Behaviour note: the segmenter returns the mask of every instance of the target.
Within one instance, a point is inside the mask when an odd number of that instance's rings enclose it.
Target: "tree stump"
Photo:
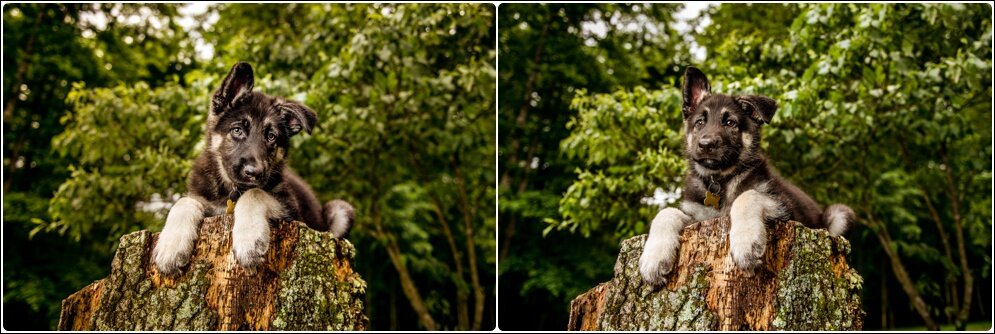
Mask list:
[[[863,278],[845,261],[851,247],[844,237],[831,237],[826,230],[809,229],[796,222],[779,223],[768,227],[768,245],[761,265],[752,276],[736,268],[728,254],[729,217],[695,223],[682,232],[679,258],[664,287],[656,289],[642,283],[638,263],[647,236],[643,235],[624,240],[614,270],[614,278],[575,298],[571,303],[568,330],[595,330],[606,331],[649,330],[654,331],[745,330],[763,331],[774,330],[826,331],[861,330],[864,316],[860,300]]]
[[[205,219],[200,227],[196,248],[188,265],[179,277],[161,276],[150,257],[159,235],[145,230],[123,236],[112,262],[111,275],[93,283],[63,300],[58,330],[122,330],[145,331],[180,330],[300,330],[310,331],[329,330],[365,330],[368,324],[363,305],[366,283],[350,266],[356,250],[348,240],[333,238],[330,233],[314,231],[301,222],[280,222],[271,229],[271,243],[264,262],[251,272],[238,265],[231,254],[231,214]]]

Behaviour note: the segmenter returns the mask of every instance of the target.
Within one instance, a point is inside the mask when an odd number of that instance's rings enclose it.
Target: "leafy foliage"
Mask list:
[[[494,92],[494,6],[484,4],[392,5],[289,4],[225,4],[211,7],[195,19],[206,23],[190,31],[170,32],[176,21],[148,31],[145,35],[174,34],[183,43],[128,49],[121,40],[145,26],[109,24],[91,34],[77,30],[71,41],[102,50],[106,73],[122,71],[120,84],[103,87],[90,75],[60,97],[71,111],[61,118],[64,131],[48,138],[69,175],[44,175],[61,183],[45,210],[33,201],[31,220],[37,237],[63,236],[71,241],[92,246],[107,257],[119,235],[139,229],[161,229],[166,208],[183,192],[192,160],[203,148],[202,136],[209,96],[234,61],[252,62],[257,73],[256,88],[270,94],[298,99],[317,111],[320,121],[312,136],[295,136],[289,164],[309,182],[322,200],[345,199],[357,207],[357,222],[351,238],[359,251],[356,268],[369,284],[367,305],[373,328],[479,329],[493,327],[494,255]],[[161,57],[182,60],[199,39],[214,49],[213,57],[176,76],[154,71]],[[58,300],[86,284],[72,283],[67,292],[41,297],[37,303],[58,306]],[[132,8],[98,7],[110,17],[129,17]],[[161,4],[153,8],[171,15],[178,13],[177,6]],[[8,288],[26,291],[22,285],[7,284]]]
[[[822,204],[847,203],[857,210],[861,223],[849,235],[870,252],[880,254],[882,247],[897,250],[898,255],[889,255],[912,279],[895,272],[898,283],[915,285],[904,291],[911,300],[921,293],[929,306],[925,313],[963,326],[972,310],[962,283],[972,287],[971,271],[990,282],[991,248],[991,105],[992,37],[991,6],[980,5],[823,4],[819,5],[722,5],[708,10],[715,23],[704,27],[697,41],[708,50],[707,61],[702,63],[715,91],[734,94],[763,94],[774,98],[781,104],[771,124],[764,129],[764,147],[779,170]],[[559,205],[564,221],[549,220],[551,229],[567,229],[587,235],[612,231],[621,238],[645,232],[657,208],[639,199],[653,196],[654,189],[677,189],[684,167],[679,161],[679,88],[667,86],[655,92],[638,87],[607,94],[577,94],[572,107],[577,113],[567,125],[572,133],[560,145],[566,155],[584,159],[576,179]],[[886,276],[878,267],[863,272]],[[658,108],[667,116],[655,116]]]
[[[579,168],[577,179],[567,191],[559,205],[565,220],[549,227],[576,229],[585,236],[601,228],[600,222],[609,221],[616,225],[614,233],[625,235],[636,235],[648,230],[645,217],[656,215],[660,207],[646,204],[653,194],[645,191],[667,186],[670,192],[677,191],[685,166],[681,153],[682,133],[674,124],[682,124],[681,114],[672,112],[679,109],[682,99],[678,89],[650,92],[638,85],[632,92],[620,91],[615,93],[588,96],[583,92],[578,93],[571,106],[579,114],[566,125],[573,133],[562,142],[562,150],[568,156],[582,159],[584,168]]]
[[[586,156],[561,154],[560,143],[571,134],[566,126],[572,115],[570,107],[575,95],[582,91],[589,97],[623,87],[674,82],[689,54],[682,38],[672,27],[672,15],[682,6],[675,4],[652,5],[634,4],[510,4],[499,6],[500,46],[499,79],[499,164],[500,278],[501,330],[561,330],[566,323],[569,299],[611,276],[611,266],[618,249],[618,240],[613,233],[615,222],[589,227],[580,224],[562,227],[587,234],[554,233],[547,230],[548,221],[560,221],[559,202],[574,180],[573,171]],[[578,135],[573,139],[579,146],[599,142],[607,145],[606,137],[588,138]],[[603,213],[599,209],[578,212],[576,220]],[[642,99],[657,100],[664,96],[633,92]],[[593,194],[577,186],[572,194]],[[574,130],[587,126],[577,121]],[[579,199],[572,203],[579,208],[582,204]],[[637,178],[630,169],[627,175]],[[644,111],[628,110],[634,114]]]
[[[186,72],[198,63],[192,57],[193,46],[183,43],[188,35],[176,24],[177,11],[169,4],[6,4],[3,11],[4,75],[4,299],[5,329],[32,329],[53,328],[58,318],[59,303],[65,296],[101,276],[109,264],[111,246],[108,242],[107,226],[90,225],[91,235],[80,235],[77,242],[56,234],[37,233],[40,223],[50,222],[49,203],[53,194],[72,172],[69,168],[74,159],[53,149],[52,138],[65,129],[61,120],[70,108],[66,96],[79,83],[95,89],[146,81],[148,87],[155,87]],[[105,19],[97,23],[96,16]]]
[[[75,108],[73,113],[65,116],[62,122],[68,125],[64,132],[53,139],[53,144],[61,154],[75,158],[76,163],[69,166],[70,178],[59,187],[50,204],[51,223],[42,222],[35,230],[58,231],[76,242],[93,233],[95,229],[110,229],[104,233],[112,244],[121,235],[138,227],[160,226],[165,216],[162,211],[136,210],[136,206],[140,206],[155,194],[168,199],[186,190],[186,176],[196,152],[194,147],[202,137],[201,129],[206,117],[200,106],[208,101],[206,86],[201,85],[200,89],[182,87],[172,84],[153,90],[143,81],[131,87],[123,87],[88,89],[81,84],[74,87],[67,99]]]

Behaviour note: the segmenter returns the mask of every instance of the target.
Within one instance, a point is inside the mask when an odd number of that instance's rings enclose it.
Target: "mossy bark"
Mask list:
[[[638,263],[647,235],[643,235],[624,240],[614,270],[614,278],[577,297],[572,301],[568,330],[626,331],[630,330],[679,331],[708,330],[791,330],[819,331],[861,330],[864,316],[860,300],[863,278],[845,261],[851,247],[844,237],[831,237],[826,230],[809,229],[796,222],[778,223],[768,228],[768,244],[761,266],[751,275],[736,268],[728,254],[728,237],[729,221],[727,217],[696,223],[686,228],[682,234],[678,261],[663,287],[656,289],[642,283]]]
[[[366,283],[350,266],[356,250],[348,240],[333,238],[330,233],[313,231],[301,222],[280,222],[272,228],[271,243],[264,262],[253,270],[247,270],[237,264],[231,254],[231,215],[207,218],[203,221],[190,263],[179,277],[167,277],[160,274],[149,258],[159,235],[144,230],[123,236],[113,260],[110,275],[91,284],[63,301],[58,330],[274,330],[365,330],[368,324],[363,305]]]

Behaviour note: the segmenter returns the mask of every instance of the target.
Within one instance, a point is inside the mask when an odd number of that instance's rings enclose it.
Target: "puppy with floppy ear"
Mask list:
[[[212,98],[205,133],[207,145],[195,162],[188,179],[188,194],[174,205],[167,216],[166,223],[153,252],[153,258],[159,271],[165,274],[176,274],[188,262],[196,239],[200,221],[205,217],[226,214],[235,215],[232,233],[232,252],[239,265],[250,268],[259,264],[268,250],[271,220],[301,220],[313,229],[332,232],[336,237],[346,237],[355,218],[353,207],[344,201],[334,200],[322,206],[308,185],[288,167],[286,161],[290,138],[303,131],[310,133],[317,122],[317,114],[301,103],[253,91],[254,77],[253,69],[249,64],[240,62],[234,65]]]
[[[777,108],[777,104],[774,100],[764,96],[751,95],[747,96],[741,96],[735,98],[740,107],[749,114],[752,119],[762,124],[769,124]]]
[[[798,221],[812,228],[826,228],[835,236],[843,234],[852,223],[855,216],[850,208],[840,204],[833,205],[823,211],[808,195],[780,176],[769,163],[760,145],[762,126],[771,122],[778,106],[775,100],[757,95],[735,96],[712,93],[706,75],[696,68],[688,67],[684,77],[682,114],[684,121],[684,153],[689,167],[684,179],[683,198],[679,208],[665,208],[654,218],[639,262],[641,275],[648,284],[660,286],[676,261],[680,232],[688,224],[729,214],[731,221],[729,240],[730,256],[738,268],[751,273],[759,264],[767,244],[766,223],[790,220]]]

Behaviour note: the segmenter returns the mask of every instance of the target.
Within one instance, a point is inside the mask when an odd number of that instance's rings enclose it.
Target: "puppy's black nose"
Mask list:
[[[716,137],[717,136],[709,135],[704,135],[699,138],[698,143],[699,148],[706,149],[710,149],[715,147],[718,145],[718,141]]]
[[[242,175],[247,178],[254,179],[259,177],[262,173],[262,169],[250,164],[243,167],[242,171]]]

